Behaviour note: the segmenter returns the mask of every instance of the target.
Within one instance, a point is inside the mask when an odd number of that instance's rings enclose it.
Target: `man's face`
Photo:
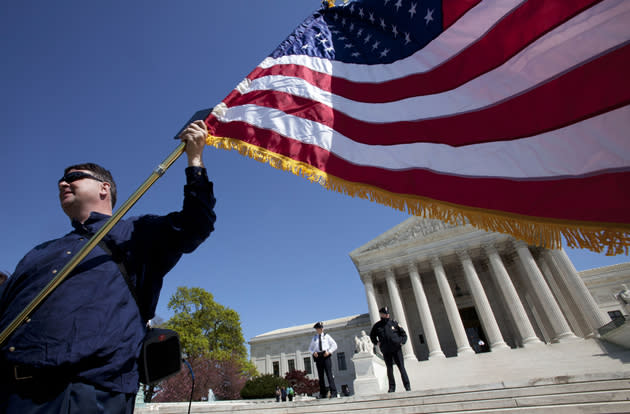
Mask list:
[[[389,318],[389,314],[381,313],[380,314],[380,318],[383,319],[387,319]]]
[[[72,212],[76,209],[89,204],[98,202],[103,192],[103,182],[98,180],[89,170],[76,170],[72,169],[65,175],[66,179],[62,178],[58,183],[59,193],[59,197],[62,208],[68,215],[72,217]],[[82,173],[85,175],[71,174],[73,173]]]
[[[323,332],[323,328],[316,328],[316,330],[317,334],[321,334]]]

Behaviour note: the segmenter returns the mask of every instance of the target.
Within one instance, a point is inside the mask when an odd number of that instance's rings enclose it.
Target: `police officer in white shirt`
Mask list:
[[[337,398],[337,392],[332,371],[331,355],[337,348],[337,344],[331,336],[323,332],[323,322],[318,322],[313,326],[317,333],[312,339],[309,348],[309,352],[311,352],[315,360],[318,372],[320,391],[320,398],[325,398],[326,394],[326,389],[324,377],[324,372],[328,380],[330,392],[330,398]]]

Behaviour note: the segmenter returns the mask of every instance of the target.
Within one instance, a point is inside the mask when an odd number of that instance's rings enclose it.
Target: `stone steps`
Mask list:
[[[225,414],[229,413],[248,414],[260,413],[267,414],[305,413],[322,414],[363,413],[369,414],[454,413],[490,413],[494,414],[549,413],[557,414],[580,413],[630,413],[630,377],[623,373],[624,378],[619,378],[620,374],[613,374],[597,379],[575,378],[549,378],[540,385],[493,384],[473,387],[459,387],[448,389],[423,390],[366,396],[356,396],[327,400],[316,400],[285,402],[237,402],[193,403],[191,413]],[[178,414],[187,412],[188,404],[150,404],[136,408],[136,413]]]

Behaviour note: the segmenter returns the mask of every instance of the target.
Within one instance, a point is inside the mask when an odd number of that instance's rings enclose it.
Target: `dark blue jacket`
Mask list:
[[[375,323],[371,330],[370,335],[371,341],[375,344],[379,343],[380,348],[383,353],[397,352],[407,340],[407,335],[404,329],[393,319],[388,318],[386,319],[381,319]]]
[[[215,203],[212,183],[208,181],[205,169],[190,166],[186,171],[187,181],[182,211],[162,216],[148,215],[122,220],[105,236],[114,256],[120,255],[135,288],[143,317],[113,257],[97,246],[87,256],[33,314],[28,322],[21,325],[0,348],[0,363],[24,364],[39,368],[57,367],[79,380],[113,392],[136,393],[138,384],[137,359],[145,330],[145,321],[154,316],[163,278],[184,253],[192,252],[214,229],[215,215],[213,210]],[[0,293],[0,329],[4,330],[55,275],[110,217],[93,212],[84,224],[73,222],[74,230],[61,238],[43,243],[32,250],[22,259]]]

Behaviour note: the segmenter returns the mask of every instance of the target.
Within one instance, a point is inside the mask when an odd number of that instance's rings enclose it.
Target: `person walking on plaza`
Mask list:
[[[287,396],[289,401],[292,402],[295,394],[293,387],[290,384],[287,388]]]
[[[395,392],[396,385],[393,370],[394,363],[398,366],[405,390],[410,391],[410,382],[404,364],[401,346],[407,342],[407,335],[404,329],[394,320],[390,318],[389,309],[385,306],[379,310],[380,320],[374,324],[370,333],[370,337],[373,344],[378,344],[383,355],[384,360],[386,364],[389,387],[388,392]]]
[[[188,160],[182,210],[162,216],[144,215],[118,221],[102,240],[28,318],[0,347],[0,413],[31,414],[35,413],[92,414],[132,413],[139,384],[138,360],[148,321],[154,316],[164,278],[184,254],[193,252],[213,231],[215,222],[213,185],[208,179],[201,157],[208,133],[203,120],[190,123],[180,135]],[[60,238],[40,244],[25,255],[0,291],[0,330],[4,330],[46,285],[110,218],[116,201],[116,185],[110,171],[95,163],[83,163],[67,167],[56,184],[61,207],[70,220],[72,227],[70,232]]]
[[[328,377],[328,381],[330,392],[330,398],[337,398],[337,392],[332,371],[331,354],[337,350],[337,344],[331,336],[324,332],[324,327],[322,322],[318,322],[313,326],[317,333],[312,339],[309,348],[309,352],[311,352],[315,360],[318,373],[320,392],[320,398],[325,398],[326,394],[326,388],[324,376]]]

